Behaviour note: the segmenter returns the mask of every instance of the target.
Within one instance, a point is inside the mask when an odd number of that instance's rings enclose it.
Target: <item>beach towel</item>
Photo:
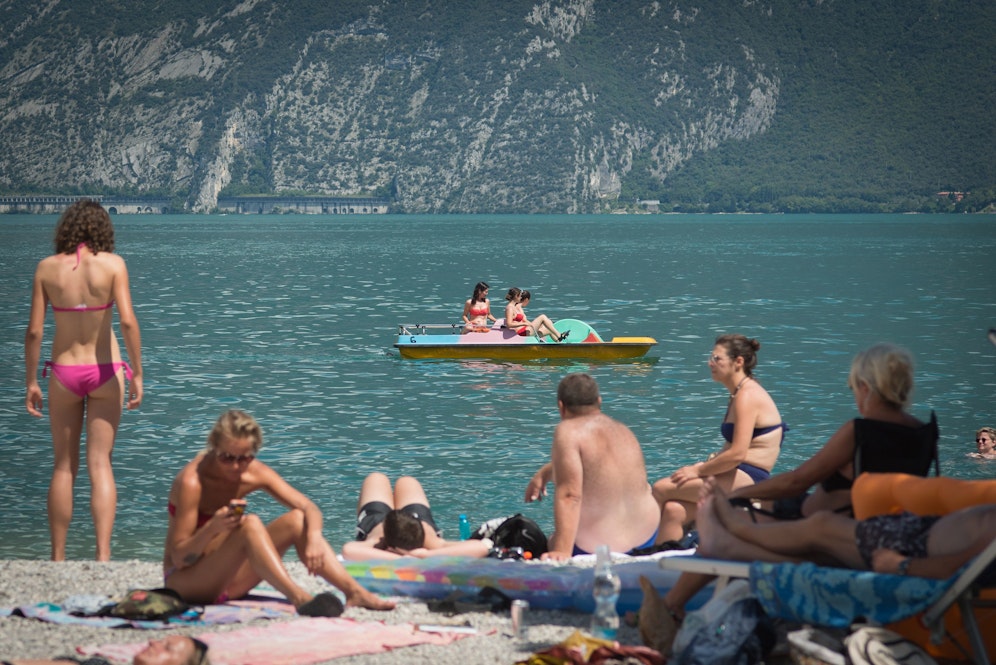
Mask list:
[[[121,628],[131,628],[147,630],[159,630],[187,626],[203,626],[250,622],[257,619],[285,618],[295,614],[294,607],[288,601],[265,596],[249,596],[243,599],[225,603],[205,606],[202,614],[195,610],[164,620],[141,620],[107,616],[82,616],[71,612],[64,604],[48,603],[39,603],[0,610],[0,616],[20,616],[62,625],[82,625],[94,627]]]
[[[847,629],[856,618],[862,617],[880,624],[890,623],[910,616],[925,609],[938,599],[955,578],[940,580],[917,577],[882,574],[867,571],[817,566],[811,563],[795,564],[782,564],[755,562],[750,565],[750,587],[768,615],[794,621]]]
[[[198,635],[209,647],[209,659],[216,665],[305,665],[351,655],[381,653],[398,648],[423,644],[446,645],[469,635],[455,632],[422,632],[413,624],[386,625],[382,621],[362,622],[341,618],[305,618],[224,632]],[[77,651],[84,656],[99,656],[122,663],[130,663],[134,655],[144,647],[144,643],[78,647]]]

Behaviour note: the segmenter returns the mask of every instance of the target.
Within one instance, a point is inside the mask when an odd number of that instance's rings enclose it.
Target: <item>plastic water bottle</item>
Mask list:
[[[596,550],[596,564],[594,574],[592,595],[595,602],[595,608],[592,616],[590,633],[595,637],[610,640],[615,640],[619,626],[619,617],[616,607],[620,592],[620,578],[613,572],[610,552],[607,545],[600,545]]]
[[[470,538],[471,534],[471,528],[466,514],[459,514],[459,530],[460,540],[466,540]]]

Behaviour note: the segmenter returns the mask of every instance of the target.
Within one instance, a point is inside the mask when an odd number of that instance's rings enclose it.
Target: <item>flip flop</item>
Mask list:
[[[334,594],[330,592],[323,592],[316,595],[309,601],[297,608],[297,613],[302,616],[315,617],[338,617],[344,612],[344,606],[341,600]]]

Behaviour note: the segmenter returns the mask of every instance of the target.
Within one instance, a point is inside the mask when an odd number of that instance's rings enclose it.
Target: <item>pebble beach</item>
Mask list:
[[[425,601],[397,597],[398,607],[392,611],[381,613],[348,607],[343,616],[360,621],[382,621],[389,624],[468,624],[477,630],[476,634],[444,646],[424,645],[400,648],[391,652],[343,657],[325,662],[343,665],[394,662],[400,663],[421,662],[458,665],[502,663],[512,664],[565,639],[576,629],[587,630],[590,616],[582,613],[530,609],[525,616],[525,636],[521,639],[512,638],[509,612],[469,612],[451,616],[429,611]],[[126,561],[103,563],[85,561],[55,562],[23,560],[1,560],[0,565],[0,609],[43,602],[59,603],[76,594],[119,595],[133,588],[154,588],[161,585],[161,563]],[[175,633],[193,635],[239,629],[251,624],[188,627],[155,631],[59,625],[20,617],[0,617],[0,660],[43,658],[75,654],[78,646],[114,643],[143,642]],[[296,580],[312,593],[332,589],[323,580],[309,576],[300,563],[287,561],[287,567]],[[623,623],[617,638],[622,645],[641,645],[638,630]],[[282,620],[269,619],[252,622],[256,624]]]

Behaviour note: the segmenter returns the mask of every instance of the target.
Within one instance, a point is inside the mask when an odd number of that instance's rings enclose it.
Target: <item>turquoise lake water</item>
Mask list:
[[[977,427],[996,424],[996,349],[985,337],[996,321],[996,216],[502,216],[116,216],[117,251],[127,260],[142,333],[146,396],[141,410],[125,413],[114,452],[120,502],[113,540],[114,559],[159,559],[166,525],[165,494],[176,471],[201,448],[215,418],[228,407],[244,408],[260,419],[266,440],[261,456],[315,500],[325,511],[327,535],[335,547],[351,537],[359,482],[369,471],[416,475],[426,487],[440,526],[455,538],[459,511],[475,522],[521,510],[550,530],[551,502],[523,505],[524,484],[547,456],[556,414],[555,385],[569,371],[589,371],[600,382],[606,412],[628,424],[643,443],[651,481],[716,450],[727,393],[711,380],[705,361],[717,334],[739,331],[762,341],[756,377],[770,390],[791,428],[775,471],[789,469],[812,454],[841,423],[857,414],[845,381],[853,353],[880,340],[896,341],[913,350],[918,362],[914,413],[924,419],[935,409],[940,423],[942,474],[966,478],[995,477],[996,463],[965,458]],[[0,558],[47,558],[49,550],[45,503],[52,458],[47,421],[28,417],[23,405],[23,344],[34,265],[52,250],[53,216],[4,216],[0,218],[0,361]],[[463,304],[478,280],[490,282],[494,313],[501,316],[504,291],[512,285],[533,291],[530,313],[585,320],[603,336],[653,336],[660,342],[645,359],[615,363],[546,362],[402,361],[392,347],[398,324],[459,322]],[[80,477],[68,551],[70,558],[89,558],[94,551],[85,470]],[[273,501],[253,495],[249,505],[266,517],[277,514]],[[44,358],[53,332],[49,315]]]

